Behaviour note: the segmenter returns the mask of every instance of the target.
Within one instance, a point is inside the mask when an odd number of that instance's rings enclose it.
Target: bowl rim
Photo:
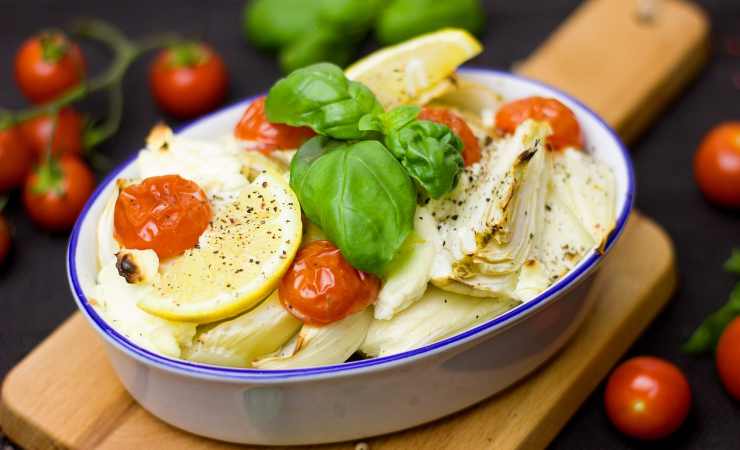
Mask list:
[[[386,369],[437,353],[483,336],[485,332],[493,331],[520,320],[559,297],[575,285],[579,280],[592,272],[606,255],[623,232],[628,218],[634,206],[635,182],[634,168],[628,151],[616,132],[598,115],[583,103],[566,93],[545,83],[505,71],[479,67],[464,67],[457,70],[462,73],[485,75],[522,81],[548,90],[580,107],[592,120],[605,129],[618,148],[626,172],[627,180],[625,199],[617,217],[615,228],[607,239],[603,252],[593,251],[570,272],[530,301],[523,303],[500,315],[467,330],[431,344],[397,354],[325,366],[278,370],[265,370],[245,368],[233,368],[197,363],[163,356],[139,346],[109,326],[89,303],[81,287],[77,274],[76,256],[81,229],[91,207],[112,181],[136,160],[138,151],[106,175],[86,203],[75,224],[70,237],[67,250],[67,273],[70,286],[78,307],[94,328],[113,346],[139,361],[166,371],[190,377],[229,382],[256,381],[264,383],[306,379],[317,379],[352,375]],[[182,132],[229,109],[247,105],[260,95],[256,95],[229,104],[180,127],[177,132]]]

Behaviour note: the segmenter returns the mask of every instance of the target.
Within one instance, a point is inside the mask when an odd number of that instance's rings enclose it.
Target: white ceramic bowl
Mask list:
[[[542,364],[565,344],[589,312],[586,294],[602,256],[596,252],[589,254],[570,273],[534,299],[469,330],[427,346],[391,356],[314,368],[272,371],[217,367],[167,358],[140,348],[107,325],[90,305],[86,296],[96,278],[96,224],[116,178],[135,175],[134,157],[108,175],[87,204],[72,233],[68,251],[68,276],[78,307],[105,342],[111,363],[125,387],[144,408],[168,423],[192,433],[226,441],[267,445],[324,443],[358,439],[408,428],[451,414],[501,391]],[[633,205],[634,177],[629,155],[614,132],[586,106],[551,87],[507,73],[481,69],[463,69],[462,76],[486,84],[509,99],[538,95],[558,98],[575,112],[585,135],[588,150],[614,170],[617,183],[616,206],[618,223],[606,246],[607,253],[622,232]],[[185,136],[208,138],[230,133],[250,98],[198,120],[179,131]]]

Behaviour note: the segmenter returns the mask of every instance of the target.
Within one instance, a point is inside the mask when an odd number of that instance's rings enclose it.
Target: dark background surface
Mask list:
[[[703,134],[721,120],[740,119],[740,0],[710,0],[701,2],[709,14],[713,25],[712,54],[708,66],[641,139],[632,145],[638,180],[637,207],[664,226],[676,243],[681,280],[679,290],[665,310],[631,349],[628,355],[651,354],[667,358],[684,368],[692,386],[694,401],[691,417],[677,434],[665,442],[643,445],[626,439],[612,429],[602,410],[603,383],[591,396],[551,445],[555,449],[622,449],[627,448],[740,449],[740,403],[731,401],[719,385],[711,358],[693,358],[680,354],[680,344],[707,314],[725,302],[735,279],[720,269],[732,246],[740,246],[740,213],[720,210],[707,204],[693,183],[691,165],[693,153]],[[206,39],[223,55],[232,76],[230,102],[264,90],[280,75],[274,57],[256,52],[242,40],[240,20],[242,1],[150,0],[146,2],[56,1],[0,1],[0,106],[21,107],[24,103],[12,80],[12,57],[23,39],[46,26],[61,25],[80,15],[101,17],[121,27],[130,36],[136,37],[158,30],[171,30]],[[64,263],[67,236],[50,236],[35,230],[25,217],[16,194],[8,205],[7,216],[15,231],[16,251],[6,269],[0,269],[0,378],[75,309],[67,284]],[[484,39],[486,50],[472,64],[507,69],[533,51],[578,4],[577,0],[524,1],[488,1],[489,27]],[[149,97],[146,78],[149,56],[135,64],[125,80],[126,103],[122,130],[100,149],[118,163],[140,148],[150,126],[162,118]],[[104,67],[107,60],[104,49],[87,45],[83,47],[92,69]],[[92,102],[88,111],[102,113],[105,108]]]

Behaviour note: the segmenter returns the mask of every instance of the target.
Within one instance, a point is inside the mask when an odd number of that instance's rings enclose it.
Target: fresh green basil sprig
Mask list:
[[[359,130],[358,125],[362,117],[368,115],[378,115],[383,113],[382,107],[372,92],[364,84],[347,79],[340,67],[329,63],[318,63],[295,71],[278,81],[270,90],[266,100],[265,109],[269,122],[296,126],[308,126],[319,134],[342,140],[373,138],[373,132]]]
[[[740,315],[740,283],[737,283],[732,291],[728,302],[719,309],[706,318],[702,324],[697,328],[683,347],[684,352],[695,354],[700,354],[713,350],[716,346],[724,330],[731,321]],[[740,249],[734,249],[731,258],[723,265],[726,271],[740,275]]]
[[[419,106],[401,106],[381,115],[364,117],[360,124],[360,129],[380,131],[384,134],[386,146],[401,163],[410,175],[427,194],[433,198],[438,198],[454,189],[463,166],[463,161],[461,153],[463,145],[459,137],[446,126],[435,122],[416,119],[420,111]]]
[[[292,159],[290,185],[296,193],[305,214],[313,223],[317,224],[332,242],[341,250],[344,257],[356,268],[380,275],[395,256],[412,229],[416,200],[413,184],[401,165],[380,142],[372,140],[353,142],[338,142],[323,136],[317,136],[306,142]]]

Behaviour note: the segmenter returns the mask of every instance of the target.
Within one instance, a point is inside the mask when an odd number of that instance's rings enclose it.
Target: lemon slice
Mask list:
[[[423,35],[396,45],[381,49],[356,62],[345,71],[347,77],[365,84],[371,89],[386,109],[400,104],[417,103],[417,99],[428,97],[427,90],[435,91],[445,79],[451,75],[459,65],[482,52],[482,46],[469,32],[459,29],[444,29],[439,31]]]
[[[165,319],[201,323],[216,321],[236,315],[253,307],[271,293],[289,266],[300,244],[302,233],[302,226],[299,203],[284,177],[270,170],[263,170],[239,195],[235,201],[219,210],[200,240],[198,247],[160,265],[159,276],[153,281],[151,293],[140,300],[137,305],[147,312]]]

